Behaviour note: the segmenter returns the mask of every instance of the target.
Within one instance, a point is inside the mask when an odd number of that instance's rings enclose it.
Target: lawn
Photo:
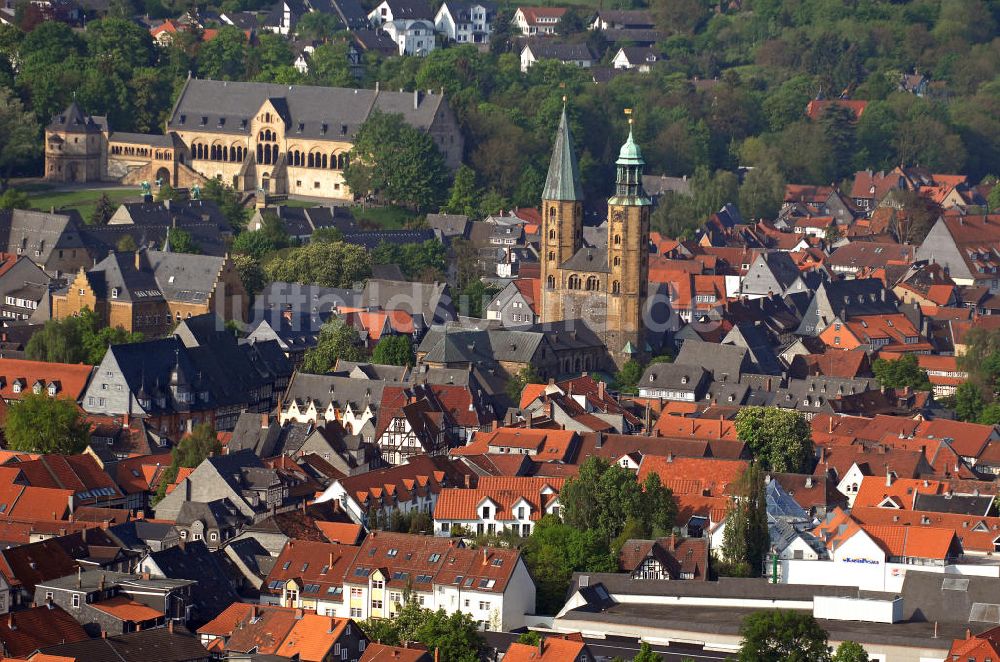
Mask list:
[[[96,201],[105,193],[115,207],[127,199],[137,200],[141,199],[141,192],[138,188],[102,189],[83,189],[67,191],[51,191],[41,190],[29,193],[29,198],[33,209],[44,211],[55,209],[55,211],[75,209],[80,213],[84,221],[88,221],[96,206]]]

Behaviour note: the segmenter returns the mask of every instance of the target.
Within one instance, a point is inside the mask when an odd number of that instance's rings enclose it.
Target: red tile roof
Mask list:
[[[39,649],[64,643],[72,643],[85,640],[90,638],[82,626],[69,614],[57,605],[52,607],[42,606],[5,614],[0,617],[0,640],[3,646],[3,654],[10,656],[27,656]]]
[[[122,621],[141,623],[147,621],[163,618],[165,614],[144,604],[132,600],[124,596],[117,596],[101,602],[91,603],[92,607]]]
[[[289,659],[296,659],[305,662],[323,662],[331,658],[335,643],[340,639],[351,620],[346,618],[338,618],[330,616],[323,616],[313,613],[305,613],[301,619],[297,619],[285,639],[276,650],[276,655]]]
[[[725,459],[658,456],[647,455],[643,457],[638,473],[638,480],[642,483],[651,472],[659,475],[661,482],[670,487],[674,494],[695,494],[704,496],[721,497],[731,495],[736,483],[746,468],[748,463],[743,460],[729,460]]]
[[[531,521],[538,521],[544,514],[545,510],[557,496],[564,483],[564,479],[515,476],[485,476],[480,478],[478,489],[448,488],[441,491],[435,504],[434,515],[435,520],[451,520],[474,521],[480,519],[478,509],[485,500],[491,501],[496,509],[495,519],[502,521],[512,521],[516,518],[515,507],[519,502],[525,501],[530,509],[529,517]]]
[[[431,657],[427,650],[423,648],[418,644],[407,647],[390,646],[374,642],[367,645],[358,662],[430,662]]]
[[[927,527],[916,528],[908,526],[890,525],[870,525],[862,524],[861,528],[892,557],[943,560],[949,556],[957,542],[954,530],[945,528]]]
[[[1000,659],[1000,626],[996,626],[976,635],[967,634],[966,639],[955,639],[952,644],[946,659],[951,660],[959,660],[963,662],[986,662]]]
[[[337,543],[344,545],[356,545],[362,537],[363,527],[358,524],[342,522],[315,521],[317,527],[330,542]]]
[[[539,645],[520,644],[516,642],[510,645],[503,659],[507,662],[577,662],[585,657],[583,653],[587,645],[580,639],[571,639],[554,636],[546,636]]]
[[[995,552],[994,540],[1000,537],[1000,517],[991,517],[962,514],[916,511],[903,511],[891,509],[855,506],[851,511],[851,516],[860,523],[868,525],[894,525],[915,527],[930,527],[953,530],[961,543],[965,553],[984,554],[991,554]]]
[[[50,386],[56,388],[56,397],[78,401],[83,394],[93,370],[93,366],[82,364],[70,364],[4,358],[0,360],[0,398],[7,400],[18,400],[26,394],[31,393],[37,388],[43,393],[47,393]]]
[[[328,589],[341,586],[346,571],[354,560],[359,548],[355,546],[297,540],[289,540],[277,558],[272,569],[265,579],[261,592],[273,595],[281,595],[285,582],[293,580],[299,585],[300,595],[311,598],[329,598]],[[282,582],[282,587],[272,588],[273,582]]]
[[[100,466],[91,454],[69,455],[44,455],[35,460],[23,461],[12,459],[5,466],[18,468],[30,486],[71,490],[75,493],[77,505],[93,505],[106,504],[113,500],[123,498],[123,494],[114,481]]]
[[[983,452],[991,439],[996,439],[998,435],[995,426],[941,419],[921,421],[916,431],[917,435],[948,440],[951,445],[961,456],[976,458]]]

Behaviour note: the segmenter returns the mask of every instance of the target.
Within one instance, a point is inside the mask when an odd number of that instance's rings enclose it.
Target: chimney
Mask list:
[[[13,631],[17,630],[14,618],[14,614],[12,613],[8,613],[8,617],[7,624],[8,630]]]
[[[439,648],[435,646],[434,655],[434,662],[439,662]]]
[[[885,483],[886,487],[890,487],[892,484],[892,477],[891,472],[888,466],[886,468],[886,481]]]
[[[266,430],[269,426],[269,415],[266,413],[261,413],[261,428]]]
[[[544,653],[544,638],[540,636],[539,638],[538,645],[538,654],[540,658]]]
[[[604,381],[598,381],[598,397],[603,401],[605,397],[606,385]]]
[[[107,639],[107,631],[103,629],[101,631],[101,638],[103,639]],[[171,632],[172,630],[172,622],[171,624]]]
[[[419,108],[420,99],[418,90],[414,90],[413,97],[413,109],[416,110]]]
[[[168,633],[173,634],[174,632],[174,622],[172,618],[171,620],[169,620],[167,625]]]
[[[598,430],[595,434],[595,448],[602,448],[603,444],[603,432]]]
[[[301,620],[304,616],[304,610],[298,607],[295,611],[295,620]]]
[[[667,457],[667,461],[668,463],[672,463],[674,458],[672,452],[668,452]]]
[[[78,566],[77,581],[77,588],[81,588],[82,586],[82,566]]]
[[[330,625],[329,627],[328,634],[332,634],[336,629],[337,625],[337,619],[334,617],[330,617],[329,622],[330,620]]]
[[[483,547],[483,558],[482,563],[483,565],[487,565],[489,556],[487,547]]]

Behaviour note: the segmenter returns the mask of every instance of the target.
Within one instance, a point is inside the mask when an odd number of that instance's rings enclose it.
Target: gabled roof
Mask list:
[[[863,100],[851,100],[843,99],[825,100],[813,99],[807,105],[806,114],[812,121],[819,121],[823,116],[827,108],[834,106],[838,106],[846,108],[854,114],[855,120],[860,119],[866,109],[868,102]]]
[[[523,644],[515,642],[510,645],[503,659],[507,662],[568,662],[586,659],[587,644],[580,638],[569,635],[562,636],[545,636],[538,645]]]
[[[736,483],[745,470],[748,463],[743,460],[735,460],[647,455],[643,457],[638,473],[639,483],[644,482],[651,473],[657,474],[663,484],[671,488],[674,494],[692,494],[704,496],[719,497],[732,495]]]
[[[0,642],[5,656],[16,657],[26,657],[38,650],[55,644],[82,641],[90,638],[83,627],[68,613],[57,605],[45,606],[44,605],[6,614],[0,620]]]
[[[332,543],[312,542],[300,540],[289,540],[278,556],[271,571],[265,579],[261,592],[272,594],[281,594],[287,581],[295,581],[299,586],[300,595],[314,599],[329,599],[340,600],[340,595],[334,591],[342,585],[343,577],[358,551],[357,547]]]
[[[502,521],[514,521],[518,519],[515,507],[523,501],[529,509],[527,514],[530,521],[539,521],[544,514],[546,509],[557,496],[564,483],[564,479],[515,476],[494,477],[485,475],[479,479],[479,487],[475,489],[447,488],[442,490],[435,505],[433,516],[437,520],[451,520],[474,521],[479,519],[479,507],[485,502],[490,502],[496,506],[495,519]]]

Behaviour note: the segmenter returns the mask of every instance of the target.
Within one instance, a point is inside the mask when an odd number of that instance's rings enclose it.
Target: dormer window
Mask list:
[[[47,390],[48,394],[50,397],[54,397],[56,395],[58,388],[56,384],[52,383],[48,386]]]
[[[119,289],[117,288],[112,288],[111,293],[111,298],[116,300],[119,296]]]
[[[298,133],[302,133],[304,130],[304,124],[303,122],[299,122],[297,127],[297,131]]]
[[[321,135],[326,135],[327,131],[328,131],[328,124],[326,123],[322,123],[321,126]]]
[[[223,128],[225,124],[226,120],[224,117],[220,117],[217,124],[217,128]]]
[[[206,126],[208,122],[208,117],[203,115],[200,119],[200,126]]]
[[[241,124],[240,126],[241,130],[246,130],[248,122],[248,120],[247,119],[243,119],[241,120]]]
[[[186,114],[181,114],[179,117],[179,121],[178,123],[183,125],[186,121]]]

